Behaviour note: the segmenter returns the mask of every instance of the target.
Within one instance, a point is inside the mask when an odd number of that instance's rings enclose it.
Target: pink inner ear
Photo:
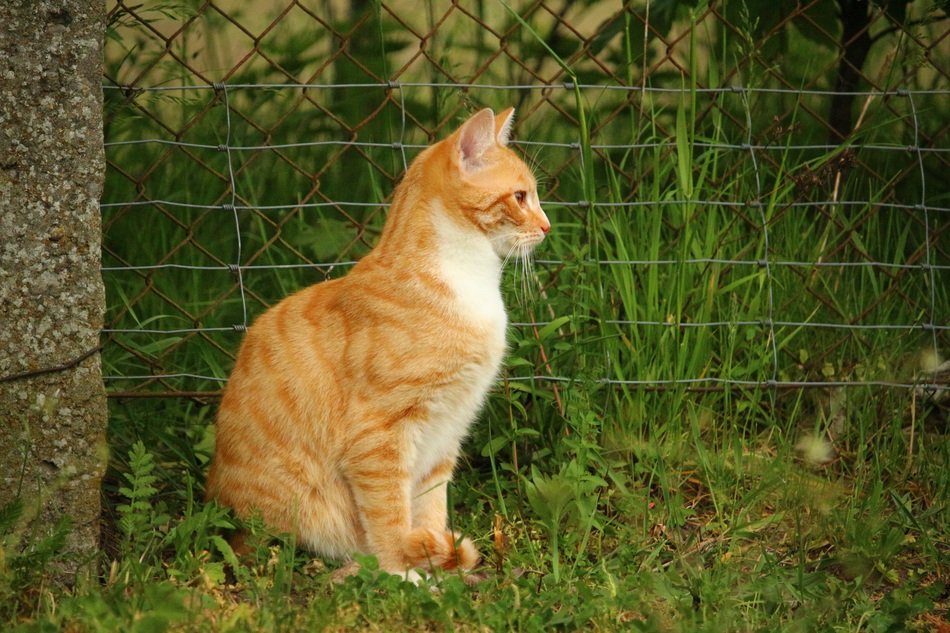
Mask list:
[[[486,108],[472,116],[461,128],[459,140],[459,153],[463,167],[471,169],[481,166],[484,154],[496,143],[495,134],[494,116],[491,110]]]

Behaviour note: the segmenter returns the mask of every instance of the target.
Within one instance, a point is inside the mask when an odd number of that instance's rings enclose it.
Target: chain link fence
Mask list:
[[[537,254],[534,277],[511,275],[514,364],[504,378],[558,393],[558,385],[583,378],[630,391],[761,389],[794,391],[863,385],[925,395],[947,391],[942,355],[950,337],[950,116],[950,23],[944,10],[925,2],[626,2],[532,0],[527,2],[232,0],[165,2],[111,0],[105,75],[107,182],[103,203],[104,269],[110,299],[103,346],[111,396],[213,398],[224,384],[243,332],[256,315],[298,287],[340,275],[371,247],[382,225],[391,191],[411,158],[480,106],[517,106],[516,147],[536,169],[555,231]]]

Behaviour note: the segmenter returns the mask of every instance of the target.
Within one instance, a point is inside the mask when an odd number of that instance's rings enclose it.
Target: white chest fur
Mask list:
[[[419,478],[445,459],[454,459],[463,440],[482,405],[499,371],[504,354],[507,317],[500,290],[501,263],[487,238],[476,230],[460,227],[440,213],[435,213],[439,250],[437,275],[454,293],[454,308],[463,319],[471,324],[482,340],[476,342],[482,352],[482,360],[466,366],[454,384],[441,388],[429,404],[430,424],[419,428],[415,440],[417,455],[414,474]]]
[[[501,272],[502,264],[487,237],[473,228],[461,227],[436,209],[434,214],[438,248],[438,275],[454,292],[457,305],[461,313],[476,325],[502,329],[502,335],[507,322],[507,318],[500,291]]]

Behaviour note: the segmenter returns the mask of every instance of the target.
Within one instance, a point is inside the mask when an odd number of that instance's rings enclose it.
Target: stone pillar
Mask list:
[[[99,202],[104,180],[104,152],[102,142],[102,45],[105,29],[104,0],[1,0],[0,5],[0,507],[19,497],[25,505],[25,516],[42,537],[65,515],[72,521],[62,579],[69,583],[99,547],[100,480],[105,466],[106,404],[98,351],[104,308],[104,292],[100,269],[101,228]]]

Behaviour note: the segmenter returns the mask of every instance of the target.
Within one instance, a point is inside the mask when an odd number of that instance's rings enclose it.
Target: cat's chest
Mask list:
[[[489,271],[481,270],[474,264],[449,257],[441,262],[440,277],[452,292],[454,306],[460,314],[475,325],[492,328],[499,328],[503,331],[507,323],[507,317],[499,287],[498,279]]]
[[[466,337],[464,341],[457,341],[460,357],[445,360],[457,367],[451,379],[433,389],[427,404],[428,415],[425,423],[415,429],[416,461],[414,465],[415,476],[420,477],[442,460],[454,457],[483,404],[487,394],[494,384],[503,361],[506,345],[507,317],[500,290],[501,263],[491,249],[491,245],[480,236],[467,235],[457,232],[453,226],[437,226],[441,242],[435,273],[450,291],[450,298],[445,308],[455,321],[463,326],[460,331],[452,328],[453,335]]]
[[[481,362],[467,363],[450,383],[440,385],[432,391],[426,405],[427,414],[422,422],[414,427],[415,460],[413,466],[414,479],[418,480],[446,459],[454,460],[462,443],[484,402],[487,394],[495,382],[503,353],[503,349],[498,349],[497,361],[483,355]]]
[[[502,266],[489,241],[477,232],[464,230],[454,225],[452,221],[443,217],[435,221],[438,244],[435,272],[451,293],[450,308],[457,316],[477,329],[485,330],[493,337],[504,339],[507,317],[500,290],[501,270]]]

